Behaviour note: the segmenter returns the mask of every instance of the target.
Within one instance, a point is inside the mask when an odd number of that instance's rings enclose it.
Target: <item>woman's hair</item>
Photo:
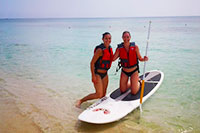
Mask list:
[[[126,32],[127,33],[131,36],[130,32],[128,31],[124,31],[122,35],[122,38]]]
[[[108,32],[104,32],[106,33],[102,34],[102,40],[106,35],[110,34],[108,35],[112,35]]]

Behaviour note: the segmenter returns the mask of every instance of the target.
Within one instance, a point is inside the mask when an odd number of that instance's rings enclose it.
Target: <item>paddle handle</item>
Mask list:
[[[144,82],[145,76],[145,71],[146,65],[146,61],[144,61],[143,75],[142,83],[141,90],[140,100],[140,104],[142,104],[143,96],[144,92],[145,80]],[[149,26],[148,31],[147,42],[145,56],[147,56],[148,47],[150,35],[151,21],[149,21]],[[141,109],[141,106],[140,107]]]
[[[142,81],[141,91],[140,100],[140,104],[142,104],[142,102],[144,91],[144,83],[145,83],[143,79]]]

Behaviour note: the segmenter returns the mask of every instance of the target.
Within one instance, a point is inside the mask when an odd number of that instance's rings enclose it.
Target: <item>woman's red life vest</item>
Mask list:
[[[96,47],[94,51],[94,54],[98,48],[101,48],[103,52],[103,55],[100,57],[99,58],[95,63],[95,69],[102,69],[106,70],[110,69],[112,63],[113,57],[113,52],[111,47],[110,45],[108,49],[106,49],[106,48],[103,43],[97,46]]]
[[[119,44],[118,46],[119,50],[120,62],[121,66],[125,68],[131,68],[137,66],[138,68],[138,60],[136,52],[135,42],[131,42],[129,48],[129,52],[127,52],[125,48],[123,43]]]

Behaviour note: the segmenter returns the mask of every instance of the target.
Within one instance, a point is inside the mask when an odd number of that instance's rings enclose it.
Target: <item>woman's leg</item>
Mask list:
[[[122,72],[121,71],[120,82],[120,89],[121,93],[123,93],[127,90],[128,84],[127,86],[129,77],[125,74]]]
[[[109,79],[108,81],[108,75],[107,75],[102,79],[103,85],[103,98],[106,94],[108,83]]]
[[[95,93],[92,93],[77,101],[76,103],[76,107],[80,107],[81,104],[86,101],[89,100],[100,98],[104,96],[103,91],[103,84],[102,80],[100,76],[96,74],[97,81],[94,85],[94,87],[96,91]]]
[[[131,76],[131,93],[133,94],[135,94],[139,91],[140,85],[139,81],[138,83],[139,78],[138,74],[139,76],[138,71],[134,72]]]

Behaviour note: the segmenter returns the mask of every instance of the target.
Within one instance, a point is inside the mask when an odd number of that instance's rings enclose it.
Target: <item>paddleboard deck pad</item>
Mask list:
[[[140,105],[140,99],[141,87],[137,94],[133,95],[130,89],[127,89],[127,91],[123,93],[121,93],[119,88],[100,99],[96,102],[90,106],[79,115],[78,119],[85,122],[89,123],[100,124],[110,123],[119,120],[124,117],[135,109]],[[145,102],[151,95],[155,93],[155,92],[160,86],[162,82],[164,77],[164,73],[160,71],[156,70],[151,70],[153,71],[146,72],[145,75],[145,85],[143,98],[143,102]],[[143,79],[143,75],[141,75],[139,79]]]

